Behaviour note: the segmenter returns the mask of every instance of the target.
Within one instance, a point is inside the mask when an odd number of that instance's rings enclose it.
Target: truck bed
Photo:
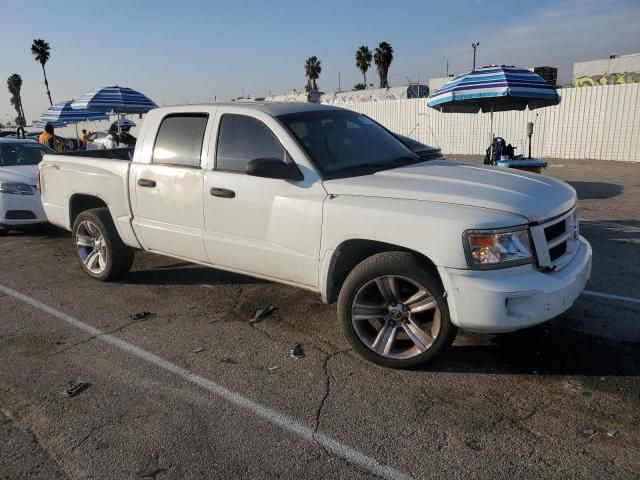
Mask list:
[[[125,148],[109,149],[88,150],[84,150],[72,152],[66,152],[60,155],[75,157],[94,158],[132,161],[135,148],[129,147]]]
[[[130,224],[132,216],[129,191],[129,174],[131,163],[129,156],[130,149],[111,149],[45,155],[40,165],[42,196],[42,203],[50,223],[71,231],[75,213],[82,203],[90,201],[93,209],[100,206],[108,207],[121,238],[129,245],[137,248],[139,245]]]

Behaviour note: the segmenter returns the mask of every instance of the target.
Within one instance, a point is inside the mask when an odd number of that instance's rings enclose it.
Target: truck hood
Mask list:
[[[559,180],[545,176],[511,169],[467,164],[445,161],[432,161],[379,172],[370,175],[328,180],[323,183],[328,193],[335,195],[351,195],[416,200],[478,207],[516,214],[524,217],[533,222],[544,220],[565,212],[576,204],[577,196],[574,188]]]
[[[0,181],[7,182],[23,183],[34,186],[37,182],[36,173],[39,165],[17,165],[15,166],[0,166]]]

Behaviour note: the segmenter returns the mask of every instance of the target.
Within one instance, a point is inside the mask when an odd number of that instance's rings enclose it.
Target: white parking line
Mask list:
[[[347,461],[364,469],[373,474],[386,479],[411,479],[412,477],[392,467],[381,464],[373,458],[350,447],[327,435],[314,431],[288,416],[256,402],[213,381],[193,373],[152,353],[116,337],[42,303],[10,288],[0,285],[0,291],[94,336],[99,340],[174,374],[183,379],[204,388],[218,397],[261,418],[267,422],[277,426],[311,443],[318,443],[331,452]]]
[[[580,223],[587,226],[591,226],[605,228],[615,228],[631,230],[640,230],[640,226],[628,225],[612,222],[593,221],[587,220],[581,220]]]
[[[594,291],[584,290],[582,294],[590,296],[598,297],[629,302],[634,303],[640,304],[640,299],[638,298],[621,296],[617,295]]]

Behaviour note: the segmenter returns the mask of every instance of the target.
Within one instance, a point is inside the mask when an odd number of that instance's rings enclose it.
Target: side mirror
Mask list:
[[[246,166],[246,174],[259,177],[290,180],[303,180],[304,176],[298,167],[293,163],[288,163],[282,160],[274,158],[259,158],[250,161]]]

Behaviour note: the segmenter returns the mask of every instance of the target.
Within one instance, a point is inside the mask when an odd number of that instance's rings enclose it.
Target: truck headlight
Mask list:
[[[29,185],[22,183],[4,182],[0,182],[0,193],[14,194],[21,195],[34,195],[33,191]]]
[[[464,233],[464,245],[467,257],[467,262],[470,268],[481,269],[497,268],[532,263],[533,253],[529,232],[527,226],[515,229],[485,230],[471,230]]]

